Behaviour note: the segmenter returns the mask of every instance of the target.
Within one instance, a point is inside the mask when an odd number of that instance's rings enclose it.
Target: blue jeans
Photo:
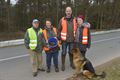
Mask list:
[[[73,49],[74,45],[74,43],[72,42],[63,42],[62,45],[62,55],[66,55],[67,53],[67,46],[68,48],[68,53],[71,54],[71,50]]]
[[[73,49],[74,45],[74,43],[72,42],[63,42],[62,45],[62,54],[61,55],[62,65],[65,65],[65,60],[67,52],[67,47],[68,49],[69,57],[70,61],[70,65],[73,65],[73,54],[71,54],[71,50]]]
[[[51,68],[49,67],[51,67],[51,61],[53,57],[53,62],[55,67],[58,67],[58,51],[54,51],[56,52],[46,53],[46,61],[47,67]]]

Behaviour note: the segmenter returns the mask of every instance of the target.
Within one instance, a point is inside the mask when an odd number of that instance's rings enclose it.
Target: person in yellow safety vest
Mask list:
[[[62,65],[61,70],[64,71],[65,69],[65,60],[67,52],[67,47],[68,49],[69,57],[70,61],[70,65],[72,69],[75,69],[73,62],[73,54],[71,54],[71,51],[73,48],[75,36],[77,26],[76,23],[76,18],[72,16],[72,11],[71,7],[66,7],[65,14],[64,18],[63,16],[59,23],[58,30],[58,38],[60,41],[61,43],[62,41],[62,50],[61,59]]]
[[[44,67],[43,69],[43,65],[42,61],[43,63],[42,58],[42,51],[45,44],[45,40],[43,38],[43,34],[42,30],[39,26],[39,20],[35,19],[34,19],[32,23],[32,27],[28,29],[27,29],[24,40],[24,43],[26,47],[29,51],[30,56],[32,65],[33,76],[36,77],[38,73],[38,69],[40,71],[45,71]]]
[[[44,47],[44,50],[46,52],[46,64],[47,64],[47,73],[49,73],[51,71],[51,61],[53,57],[53,63],[54,63],[55,70],[56,72],[59,72],[59,67],[58,67],[58,52],[60,48],[59,41],[56,47],[53,48],[50,48],[50,47]],[[48,39],[50,39],[50,38],[56,38],[57,39],[56,37],[57,37],[57,31],[56,28],[52,26],[52,24],[51,24],[51,20],[49,19],[46,20],[46,26],[45,26],[45,29],[43,30],[44,37],[46,41],[46,46],[47,46],[47,44],[50,44],[48,43]],[[48,46],[49,46],[49,45]]]
[[[75,42],[78,42],[78,44],[77,44],[80,49],[81,52],[84,57],[85,57],[85,54],[88,48],[90,48],[91,44],[91,40],[90,29],[90,24],[88,22],[84,22],[84,16],[83,15],[79,15],[77,18],[77,26],[76,37]]]

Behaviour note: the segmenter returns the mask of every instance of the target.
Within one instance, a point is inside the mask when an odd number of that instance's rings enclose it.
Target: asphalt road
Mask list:
[[[57,73],[54,71],[54,67],[52,67],[52,71],[49,74],[45,72],[39,72],[39,75],[35,78],[32,77],[32,73],[30,60],[28,55],[28,51],[25,49],[24,45],[19,45],[21,46],[16,46],[0,48],[0,80],[63,80],[67,77],[74,73],[74,69],[73,71],[69,66],[69,59],[67,56],[66,61],[66,71],[62,72],[61,70],[59,73]],[[91,48],[87,51],[87,56],[89,60],[91,60],[94,66],[97,66],[108,61],[112,59],[120,56],[120,32],[115,32],[113,33],[105,34],[92,36],[92,44]],[[43,52],[44,66],[46,69],[45,58],[46,60],[45,55]],[[61,64],[60,57],[59,58],[59,67]],[[58,55],[60,56],[60,54]]]

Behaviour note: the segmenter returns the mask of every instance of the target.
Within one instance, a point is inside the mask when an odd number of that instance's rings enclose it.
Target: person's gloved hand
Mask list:
[[[49,44],[47,40],[46,43],[46,47],[49,47]]]
[[[61,38],[59,37],[56,38],[59,40],[61,40]]]
[[[59,42],[60,46],[62,43],[62,41],[60,39]]]

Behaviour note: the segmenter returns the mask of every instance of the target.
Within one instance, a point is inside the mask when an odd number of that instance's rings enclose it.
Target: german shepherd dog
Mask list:
[[[79,49],[80,48],[76,48],[72,49],[73,58],[73,62],[75,67],[75,74],[71,77],[65,80],[80,80],[82,79],[75,79],[79,77],[80,78],[82,77],[80,77],[81,75],[85,78],[90,79],[98,77],[103,78],[105,78],[105,74],[106,76],[105,72],[101,72],[103,73],[99,75],[91,72],[88,70],[83,70],[81,73],[81,71],[86,63],[86,58],[85,60],[81,53]]]

